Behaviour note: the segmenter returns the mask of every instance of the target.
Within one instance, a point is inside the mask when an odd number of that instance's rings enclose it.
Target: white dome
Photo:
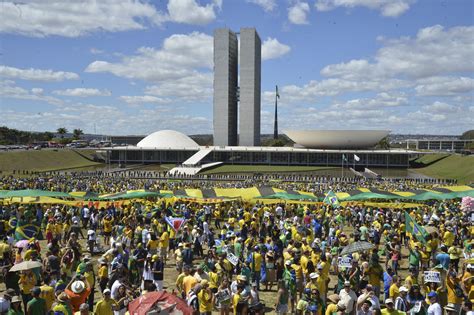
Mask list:
[[[146,148],[169,148],[176,149],[191,148],[200,147],[197,143],[188,136],[182,133],[172,130],[162,130],[153,133],[147,136],[140,141],[137,145],[137,147]]]

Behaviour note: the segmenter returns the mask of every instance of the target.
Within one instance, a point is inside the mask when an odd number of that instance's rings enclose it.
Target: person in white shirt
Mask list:
[[[442,309],[440,305],[437,300],[438,300],[438,297],[436,292],[430,292],[428,295],[431,305],[428,307],[427,314],[430,315],[441,315],[443,314]]]
[[[339,295],[340,299],[339,303],[343,304],[345,307],[345,314],[352,314],[353,312],[356,308],[356,304],[358,299],[356,293],[351,289],[351,285],[349,281],[345,281],[344,284],[344,289],[340,291]]]

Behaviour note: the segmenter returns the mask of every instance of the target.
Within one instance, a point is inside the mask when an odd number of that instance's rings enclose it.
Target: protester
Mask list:
[[[66,315],[78,314],[125,315],[132,300],[151,291],[166,290],[185,300],[198,313],[242,314],[287,313],[329,315],[422,314],[439,315],[444,311],[448,313],[472,312],[469,301],[474,299],[474,266],[466,261],[473,258],[471,213],[462,211],[459,200],[429,201],[403,210],[399,202],[385,205],[357,203],[335,204],[308,202],[261,202],[227,198],[205,201],[195,198],[151,199],[111,202],[91,202],[86,205],[30,204],[0,204],[0,218],[11,217],[39,228],[46,240],[39,234],[23,243],[25,247],[15,247],[16,228],[4,220],[0,245],[1,263],[11,266],[24,261],[39,261],[42,267],[16,272],[4,271],[6,288],[14,292],[5,302],[11,304],[10,313],[15,314],[43,311]],[[303,190],[317,195],[328,191],[345,192],[360,188],[388,190],[415,190],[421,188],[437,188],[432,184],[406,180],[399,181],[341,180],[300,176],[286,178],[277,176],[245,177],[243,181],[184,180],[180,182],[95,175],[86,176],[59,174],[54,176],[19,179],[12,177],[0,177],[0,189],[18,189],[31,188],[61,191],[85,191],[90,189],[102,193],[117,193],[125,190],[142,189],[185,191],[197,187],[203,189],[253,187],[264,191],[272,179],[279,179],[274,187],[287,191]],[[368,242],[370,248],[343,255],[342,250],[359,241]],[[439,274],[440,282],[424,282],[424,270]],[[102,300],[94,301],[94,289],[103,294]],[[19,292],[24,303],[23,308],[17,300]],[[172,220],[181,220],[177,226]]]

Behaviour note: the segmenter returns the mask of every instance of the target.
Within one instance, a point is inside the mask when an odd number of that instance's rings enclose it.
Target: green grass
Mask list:
[[[431,177],[445,179],[457,179],[459,183],[466,184],[474,182],[474,156],[465,156],[454,154],[448,156],[433,163],[425,167],[411,170]]]
[[[440,154],[426,154],[414,160],[415,163],[419,163],[421,164],[428,165],[432,163],[436,162],[449,156],[449,154],[442,153]]]
[[[94,162],[81,155],[90,156],[92,159],[93,150],[80,150],[81,154],[79,154],[73,150],[65,149],[51,150],[34,150],[20,151],[0,152],[0,170],[3,171],[22,170],[37,171],[50,171],[98,166],[103,165],[100,163]]]
[[[325,170],[330,169],[334,169],[334,167],[324,167],[302,166],[282,166],[260,165],[222,165],[216,167],[200,173],[201,174],[210,174],[233,173],[277,173],[300,172],[309,172]]]

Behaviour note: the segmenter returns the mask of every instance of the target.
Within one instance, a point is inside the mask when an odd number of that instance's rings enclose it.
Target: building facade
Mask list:
[[[238,115],[237,95],[238,77],[238,41],[235,33],[226,28],[215,29],[214,36],[214,80],[213,115],[214,145],[222,146],[229,145],[237,145],[238,139],[237,131]]]
[[[239,145],[244,146],[260,146],[260,132],[261,92],[261,40],[255,28],[241,28],[240,33],[240,87],[239,122]]]

